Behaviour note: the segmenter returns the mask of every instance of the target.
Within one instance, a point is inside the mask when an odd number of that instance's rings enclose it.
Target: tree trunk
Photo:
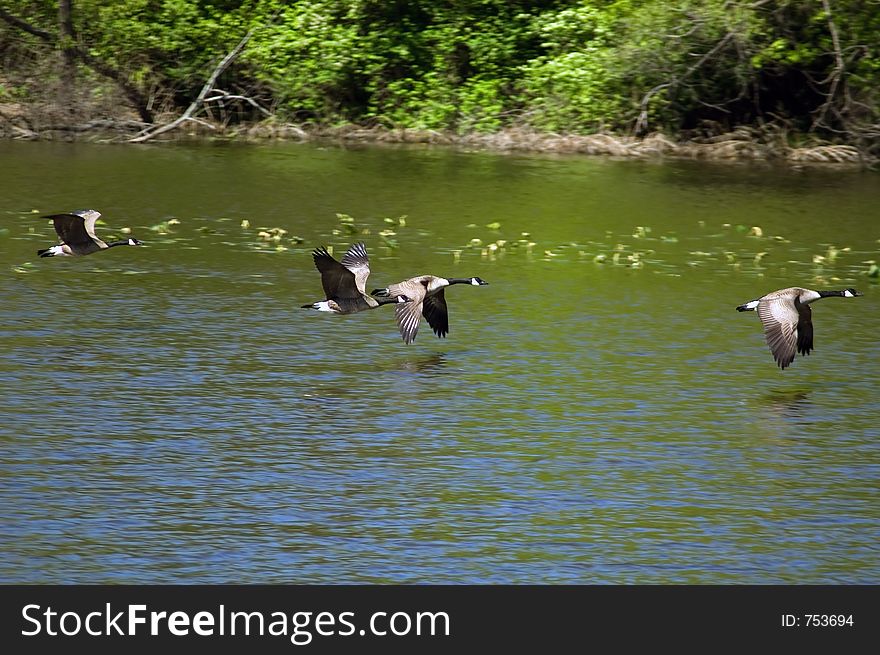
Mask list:
[[[74,35],[72,17],[72,0],[60,0],[58,8],[59,32],[59,47],[61,63],[58,98],[58,104],[61,120],[66,123],[72,122],[75,114],[75,102],[74,98],[76,79],[76,57],[74,51]]]
[[[122,72],[94,57],[85,49],[76,44],[72,38],[68,45],[67,49],[74,58],[78,59],[93,70],[113,80],[118,84],[140,116],[142,121],[149,124],[153,122],[152,113],[149,109],[147,99],[134,84],[130,83]],[[9,13],[0,6],[0,19],[39,38],[44,41],[55,44],[57,41],[53,35],[26,22]]]

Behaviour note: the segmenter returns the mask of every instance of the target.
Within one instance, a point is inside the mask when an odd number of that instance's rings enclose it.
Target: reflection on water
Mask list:
[[[494,156],[433,149],[314,149],[309,146],[105,148],[83,144],[0,144],[5,213],[0,217],[0,394],[5,419],[0,422],[0,581],[13,582],[878,583],[880,399],[872,376],[880,367],[877,290],[821,315],[822,355],[799,359],[783,373],[769,357],[758,322],[732,320],[732,307],[771,289],[812,282],[817,244],[833,243],[840,253],[822,272],[838,286],[861,286],[857,270],[876,250],[880,189],[875,178],[848,173],[814,189],[808,178],[771,170],[553,157]],[[448,295],[452,333],[438,340],[425,324],[415,344],[403,344],[390,307],[337,318],[299,308],[321,293],[310,249],[324,243],[342,253],[357,238],[366,241],[371,261],[370,288],[432,271],[491,280],[486,288],[457,287]],[[31,213],[92,205],[151,245],[59,261],[35,260],[35,250],[54,240],[51,226]],[[747,236],[751,225],[761,226],[766,237]]]
[[[433,354],[406,358],[398,362],[397,366],[400,370],[409,372],[431,374],[439,374],[444,372],[447,365],[447,359],[445,353],[435,353]]]
[[[809,397],[811,392],[807,390],[790,390],[774,389],[760,397],[760,404],[773,415],[783,418],[802,418],[813,412],[815,408]]]

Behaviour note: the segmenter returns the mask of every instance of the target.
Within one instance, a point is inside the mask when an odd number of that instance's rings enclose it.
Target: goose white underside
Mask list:
[[[746,303],[742,306],[745,310],[755,310],[758,306],[760,302],[759,300],[756,300]]]
[[[45,256],[69,256],[73,253],[65,251],[63,243],[49,248]]]
[[[325,300],[325,301],[316,302],[312,306],[315,310],[326,312],[333,312],[337,311],[330,307],[329,301]]]

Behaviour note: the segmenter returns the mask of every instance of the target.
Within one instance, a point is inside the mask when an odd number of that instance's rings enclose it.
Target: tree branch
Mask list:
[[[239,100],[247,102],[267,116],[272,116],[271,112],[263,107],[250,97],[241,95],[224,94],[204,99],[204,103],[213,102],[220,102],[228,100]]]
[[[98,73],[113,80],[117,83],[145,123],[153,123],[153,118],[146,99],[137,88],[128,81],[125,75],[111,66],[91,55],[87,50],[76,44],[72,44],[67,50],[71,54]],[[57,43],[56,37],[50,33],[37,28],[0,8],[0,18],[8,23],[53,45]]]
[[[18,18],[10,14],[1,8],[0,9],[0,19],[2,19],[8,23],[26,32],[49,42],[54,42],[54,36],[48,32],[41,30]]]
[[[834,101],[838,87],[842,80],[846,68],[842,50],[836,25],[833,19],[830,5],[828,0],[821,0],[823,8],[827,18],[827,22],[832,41],[834,55],[835,65],[833,70],[830,74],[822,83],[830,82],[830,87],[826,96],[826,100],[819,109],[819,113],[813,121],[811,127],[811,131],[823,124],[826,116]],[[837,111],[838,118],[842,118]]]
[[[707,52],[694,64],[690,67],[678,78],[674,78],[668,82],[657,85],[647,92],[640,103],[640,112],[634,128],[634,133],[638,135],[648,128],[648,103],[653,96],[661,90],[665,88],[673,89],[689,77],[701,67],[734,37],[734,32],[728,32],[714,47]]]
[[[236,47],[223,58],[211,74],[198,95],[181,116],[173,121],[132,139],[128,142],[137,143],[146,141],[158,135],[174,129],[187,120],[194,120],[191,115],[202,106],[208,93],[212,90],[217,79],[222,73],[241,53],[255,29],[251,28],[241,40]]]

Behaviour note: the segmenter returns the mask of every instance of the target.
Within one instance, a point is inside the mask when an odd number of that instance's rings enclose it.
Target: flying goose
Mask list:
[[[807,356],[813,348],[813,328],[809,304],[822,298],[835,296],[851,298],[864,295],[860,292],[851,288],[843,290],[819,291],[796,287],[792,287],[775,291],[736,307],[738,311],[756,311],[762,323],[766,340],[775,360],[780,368],[784,369],[792,363],[797,352]]]
[[[401,335],[405,343],[409,344],[414,341],[419,328],[421,316],[424,316],[434,333],[441,338],[445,337],[449,330],[447,305],[444,292],[446,287],[456,284],[468,284],[476,286],[489,284],[479,277],[461,278],[446,278],[430,275],[422,275],[405,280],[382,289],[377,289],[372,292],[373,296],[382,297],[395,296],[405,296],[409,298],[409,302],[399,304],[395,309],[396,318]]]
[[[333,258],[324,247],[316,248],[313,252],[314,263],[321,275],[322,285],[326,296],[325,300],[303,305],[301,307],[340,314],[349,314],[375,308],[385,304],[408,302],[409,298],[396,294],[392,297],[386,297],[378,300],[366,294],[365,285],[370,272],[368,256],[365,246],[361,241],[351,246],[340,262]]]
[[[95,235],[95,223],[101,215],[97,210],[87,209],[45,216],[53,221],[54,227],[61,243],[38,251],[39,257],[68,256],[78,256],[91,254],[100,250],[122,245],[138,246],[142,245],[142,241],[132,238],[106,243]]]

